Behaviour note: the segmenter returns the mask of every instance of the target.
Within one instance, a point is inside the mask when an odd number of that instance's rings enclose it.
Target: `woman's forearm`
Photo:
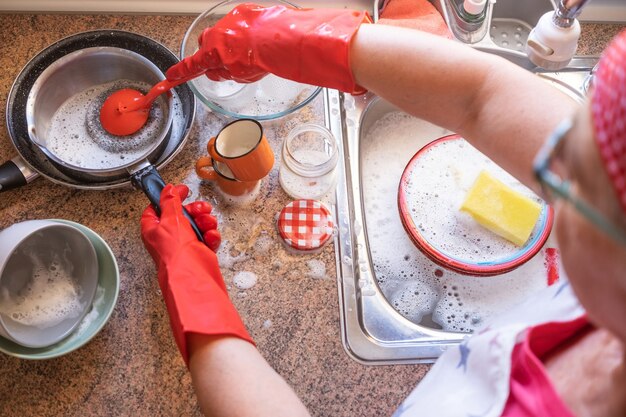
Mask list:
[[[190,357],[189,367],[193,383],[201,409],[205,415],[234,417],[255,416],[291,417],[308,416],[308,412],[291,388],[269,365],[254,346],[246,341],[235,337],[214,337],[195,334],[190,334],[188,338]]]
[[[497,56],[477,51],[463,44],[414,30],[380,25],[362,25],[353,40],[351,48],[351,68],[358,83],[409,113],[460,134],[527,185],[534,186],[531,167],[534,156],[546,137],[561,119],[573,113],[576,102],[535,75]]]

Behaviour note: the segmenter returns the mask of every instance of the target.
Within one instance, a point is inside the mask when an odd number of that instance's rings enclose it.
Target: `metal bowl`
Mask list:
[[[0,257],[0,334],[23,346],[34,348],[46,347],[59,342],[75,330],[88,312],[96,292],[98,277],[98,261],[96,251],[87,236],[79,229],[67,224],[61,224],[51,220],[32,220],[12,225],[1,232]]]

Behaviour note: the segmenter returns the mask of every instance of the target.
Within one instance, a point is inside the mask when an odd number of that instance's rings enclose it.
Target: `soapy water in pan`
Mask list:
[[[125,165],[143,157],[150,149],[165,127],[167,120],[167,103],[162,95],[152,105],[146,125],[134,134],[126,136],[115,136],[105,131],[101,125],[99,117],[101,106],[109,95],[118,90],[125,88],[130,88],[138,90],[145,94],[152,86],[146,83],[127,80],[119,80],[87,89],[71,97],[62,104],[53,116],[46,137],[46,148],[64,162],[81,168],[94,169],[112,169]],[[175,105],[173,111],[180,111],[180,106]]]
[[[373,126],[361,140],[360,151],[363,199],[369,247],[376,281],[388,302],[401,314],[412,322],[449,331],[471,332],[482,325],[488,317],[502,313],[547,285],[547,271],[545,250],[541,250],[536,256],[514,271],[494,277],[472,277],[446,270],[431,261],[417,249],[402,226],[397,203],[399,182],[406,165],[416,152],[428,142],[450,133],[441,128],[400,112],[391,112],[375,122]],[[467,170],[473,172],[475,168],[467,166],[473,162],[460,159],[456,168],[462,174]]]

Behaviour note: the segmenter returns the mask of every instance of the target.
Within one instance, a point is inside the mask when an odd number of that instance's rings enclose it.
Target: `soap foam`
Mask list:
[[[259,254],[265,254],[269,252],[271,248],[274,243],[274,241],[270,236],[265,233],[262,232],[261,236],[257,239],[254,246],[256,250]]]
[[[49,261],[44,261],[44,257],[34,252],[31,248],[23,247],[16,251],[23,251],[23,255],[29,259],[32,267],[31,277],[19,292],[11,293],[7,287],[0,287],[0,313],[18,323],[43,329],[55,326],[67,319],[78,317],[83,310],[84,306],[81,302],[81,290],[72,276],[73,268],[65,253],[52,252]],[[7,281],[11,279],[4,276],[3,281]]]
[[[167,121],[167,105],[163,97],[159,97],[152,105],[146,125],[134,134],[126,136],[119,136],[111,135],[102,128],[99,117],[100,109],[106,98],[115,91],[125,88],[131,88],[146,92],[151,87],[146,83],[137,82],[128,80],[120,80],[96,86],[83,91],[71,97],[60,106],[52,117],[49,128],[46,134],[46,148],[62,161],[80,168],[97,169],[110,169],[120,167],[146,156],[156,139],[163,130]]]
[[[402,226],[397,205],[398,186],[405,166],[417,151],[430,141],[450,133],[441,128],[400,112],[392,112],[377,121],[361,140],[360,150],[362,183],[367,236],[376,279],[384,295],[392,306],[407,319],[425,326],[452,331],[470,332],[480,326],[489,316],[501,313],[547,285],[543,251],[518,269],[503,275],[485,278],[471,277],[445,270],[428,259],[415,247]]]
[[[420,322],[425,315],[430,314],[434,309],[439,296],[435,287],[425,280],[416,280],[414,279],[400,280],[386,280],[381,287],[383,291],[388,297],[395,309],[399,311],[404,316],[415,322]]]
[[[231,247],[227,240],[223,240],[218,250],[217,254],[219,261],[220,268],[223,270],[227,269],[232,271],[237,263],[243,262],[249,259],[249,255],[244,252],[240,252],[235,255],[231,254]]]
[[[318,279],[324,279],[326,276],[326,267],[324,262],[318,259],[311,259],[306,262],[309,269],[309,271],[307,275],[313,278]]]
[[[256,284],[258,279],[256,274],[252,272],[246,271],[240,271],[233,276],[233,282],[238,289],[242,290],[246,290],[251,288]]]
[[[480,225],[467,213],[459,210],[469,190],[482,170],[486,171],[509,187],[540,203],[539,198],[529,189],[464,140],[453,140],[439,143],[423,152],[414,164],[405,186],[407,209],[423,237],[442,252],[457,259],[472,262],[480,262],[495,261],[499,259],[509,258],[520,250],[517,246]],[[538,233],[536,229],[531,235],[530,240]]]
[[[76,336],[80,336],[84,334],[93,324],[93,323],[97,321],[100,316],[100,311],[104,304],[105,298],[104,300],[105,291],[104,287],[98,285],[95,293],[93,304],[91,309],[85,316],[74,333]]]

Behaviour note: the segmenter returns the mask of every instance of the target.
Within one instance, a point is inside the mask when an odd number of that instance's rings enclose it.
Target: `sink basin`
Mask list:
[[[445,350],[456,345],[489,317],[503,311],[548,284],[546,265],[546,257],[551,256],[554,243],[549,240],[545,247],[530,261],[512,272],[493,278],[468,277],[444,270],[431,262],[413,245],[402,227],[396,203],[399,180],[406,163],[424,145],[450,132],[404,113],[386,101],[369,93],[358,97],[342,94],[334,90],[325,90],[326,123],[338,140],[341,155],[335,212],[339,229],[335,240],[342,338],[345,349],[354,360],[366,364],[386,364],[432,362]],[[542,72],[537,75],[578,100],[582,100],[588,75],[596,60],[591,58],[581,58],[574,61],[565,71],[557,73]],[[481,44],[474,47],[504,57],[526,68],[534,68],[519,52],[494,45]],[[403,135],[411,135],[411,141],[395,139]],[[540,277],[529,281],[528,276]]]
[[[539,20],[542,15],[553,10],[555,6],[551,0],[528,0],[523,2],[515,1],[510,1],[496,2],[493,6],[492,18],[484,42],[491,42],[500,47],[522,52],[524,52],[527,39],[530,32]]]

